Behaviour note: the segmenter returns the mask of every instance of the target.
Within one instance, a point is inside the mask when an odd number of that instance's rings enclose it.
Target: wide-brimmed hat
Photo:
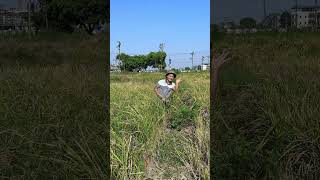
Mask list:
[[[168,71],[167,72],[165,76],[170,75],[168,74],[173,74],[175,79],[176,77],[176,73],[174,71],[170,70]]]

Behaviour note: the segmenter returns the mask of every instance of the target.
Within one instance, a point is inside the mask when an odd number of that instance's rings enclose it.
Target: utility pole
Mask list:
[[[296,0],[296,20],[295,18],[296,22],[296,27],[298,30],[298,0]]]
[[[163,65],[161,59],[162,61],[162,54],[160,57],[160,61],[159,70],[162,71],[162,67]],[[163,52],[164,47],[164,43],[160,43],[159,47],[161,52]]]
[[[28,0],[27,6],[28,10],[28,29],[29,39],[31,39],[31,0]]]
[[[164,47],[164,43],[160,43],[159,47],[161,52],[163,52]]]
[[[47,32],[49,29],[48,16],[48,4],[47,0],[45,0],[45,12],[46,10],[45,14],[46,18],[45,16],[46,20],[46,28]]]
[[[194,69],[193,65],[194,55],[194,51],[193,51],[190,53],[192,57],[191,56],[192,64],[191,70],[192,69],[193,70]]]
[[[264,20],[266,17],[266,0],[262,0],[264,1]]]
[[[120,54],[121,42],[119,41],[117,41],[118,45],[117,44],[118,52],[118,56],[119,54],[118,59],[119,57],[118,62],[118,68],[120,68],[120,62],[121,64],[120,58]]]
[[[119,41],[117,41],[118,45],[117,44],[118,51],[119,56],[120,54],[121,42]]]
[[[317,4],[317,0],[315,0],[315,29],[317,32],[318,28],[318,11],[317,13],[318,9]]]
[[[205,58],[205,57],[203,55],[201,61],[202,59],[202,66]]]
[[[203,55],[201,61],[202,61],[201,66],[201,71],[203,69],[203,65],[205,64],[203,64],[205,57]]]
[[[171,70],[171,59],[169,57],[169,70]]]

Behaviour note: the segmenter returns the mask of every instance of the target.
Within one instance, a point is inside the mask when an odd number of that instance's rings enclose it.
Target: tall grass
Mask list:
[[[162,74],[153,73],[119,74],[111,74],[111,154],[112,174],[115,179],[141,179],[148,176],[152,178],[163,178],[200,177],[208,179],[208,160],[209,133],[208,116],[202,116],[208,111],[209,97],[209,75],[206,73],[196,73],[178,74],[183,80],[180,92],[174,95],[169,112],[156,96],[153,90],[155,83],[159,80],[164,78]],[[146,156],[150,156],[153,162],[152,169],[145,169],[146,162],[144,161]],[[185,94],[193,101],[188,105],[183,103]],[[178,128],[166,129],[176,121]],[[197,109],[191,107],[196,103]],[[180,105],[185,105],[185,110],[184,108]]]
[[[319,123],[320,111],[319,107],[320,97],[319,93],[320,83],[320,64],[319,60],[320,54],[318,42],[320,38],[319,34],[309,33],[294,33],[282,34],[266,34],[225,36],[214,44],[216,50],[226,47],[230,48],[232,53],[232,63],[226,66],[221,75],[221,79],[217,107],[214,111],[214,123],[217,136],[217,145],[214,149],[214,163],[212,167],[215,173],[214,177],[218,179],[234,178],[247,179],[316,179],[320,178],[319,160],[320,134]]]
[[[82,37],[67,35],[63,36],[57,35],[61,40],[52,41],[45,36],[40,36],[31,41],[18,37],[8,39],[0,42],[1,49],[0,54],[1,63],[0,80],[0,178],[35,179],[106,179],[108,174],[107,169],[108,161],[106,157],[107,135],[107,128],[105,121],[104,91],[106,70],[101,66],[106,57],[106,43],[98,39],[103,37],[96,38]]]

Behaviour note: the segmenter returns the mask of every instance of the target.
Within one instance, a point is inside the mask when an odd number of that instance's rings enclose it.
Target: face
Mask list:
[[[166,79],[170,82],[172,82],[174,79],[174,75],[172,74],[168,74],[166,77]]]

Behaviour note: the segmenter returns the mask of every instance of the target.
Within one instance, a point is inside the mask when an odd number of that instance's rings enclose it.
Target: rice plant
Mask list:
[[[106,71],[102,65],[106,58],[106,43],[99,40],[106,37],[78,37],[77,35],[51,34],[51,36],[41,35],[30,41],[26,38],[14,37],[0,41],[0,67],[0,175],[1,179],[106,179],[108,175],[107,167],[109,162],[106,155],[108,129],[105,120],[104,84]]]
[[[233,60],[221,73],[220,86],[218,94],[217,107],[214,111],[213,121],[216,132],[217,145],[213,148],[213,163],[214,177],[218,179],[225,179],[237,177],[241,179],[316,179],[320,178],[319,159],[320,153],[319,149],[320,143],[319,116],[320,118],[319,103],[320,99],[319,92],[320,85],[319,80],[320,64],[319,59],[320,55],[319,46],[319,35],[315,33],[265,33],[263,34],[241,35],[226,35],[214,43],[214,52],[222,48],[229,48],[232,55]]]
[[[162,178],[182,178],[195,179],[200,178],[209,179],[208,168],[209,126],[208,117],[204,118],[203,112],[208,111],[209,97],[209,76],[207,72],[205,73],[187,73],[178,75],[184,80],[178,93],[173,95],[169,108],[165,106],[155,94],[153,90],[155,83],[162,78],[165,74],[155,73],[119,74],[112,74],[111,79],[111,154],[112,175],[116,179],[136,179],[149,178],[153,179]]]

